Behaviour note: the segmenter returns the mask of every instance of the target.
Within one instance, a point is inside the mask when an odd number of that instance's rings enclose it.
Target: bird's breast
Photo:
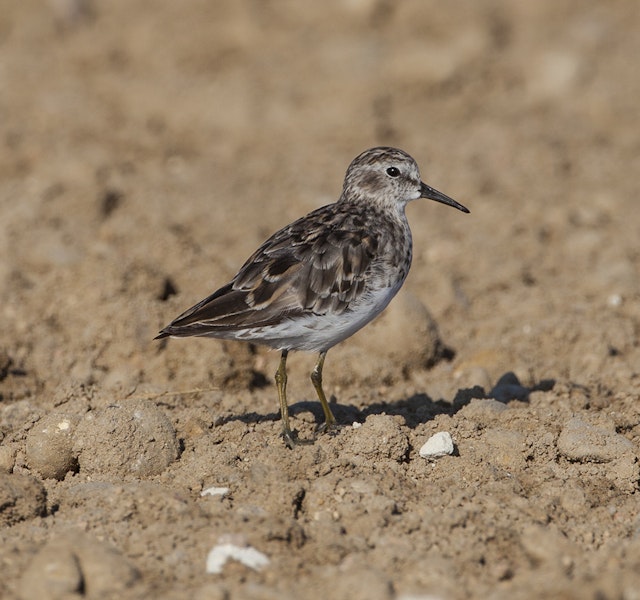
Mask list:
[[[389,222],[379,236],[380,242],[378,254],[372,265],[372,271],[376,273],[377,285],[381,287],[392,288],[402,284],[408,275],[412,260],[412,237],[408,224],[401,222]]]

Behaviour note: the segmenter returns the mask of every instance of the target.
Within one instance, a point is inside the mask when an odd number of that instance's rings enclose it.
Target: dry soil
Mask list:
[[[640,598],[640,250],[640,109],[640,3],[623,0],[597,1],[329,0],[324,2],[59,0],[38,3],[3,0],[0,14],[0,597],[12,599],[104,598],[285,599]],[[381,319],[328,354],[324,380],[341,428],[291,451],[282,443],[273,378],[279,355],[259,348],[210,340],[151,341],[160,327],[229,279],[264,237],[301,215],[338,197],[347,163],[360,151],[380,143],[402,147],[416,158],[427,182],[470,207],[470,216],[424,200],[407,208],[414,235],[414,263],[405,288]],[[308,438],[322,417],[308,378],[315,357],[295,355],[289,365],[292,425]],[[423,442],[440,430],[452,434],[455,452],[433,461],[419,456]]]

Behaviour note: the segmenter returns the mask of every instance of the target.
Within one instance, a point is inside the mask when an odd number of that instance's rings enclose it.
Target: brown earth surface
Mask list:
[[[42,3],[1,1],[0,9],[0,598],[389,599],[640,598],[640,215],[640,69],[640,3],[625,1],[331,0],[324,2],[57,0]],[[424,180],[470,207],[470,216],[427,201],[407,208],[414,238],[414,264],[403,291],[379,320],[328,354],[324,381],[341,428],[291,452],[282,441],[273,377],[278,353],[216,340],[151,341],[160,327],[226,281],[266,236],[304,213],[338,198],[346,165],[361,150],[381,143],[401,147],[418,159]],[[323,417],[308,378],[315,357],[295,354],[288,363],[293,427],[308,438]],[[456,450],[435,461],[419,456],[423,443],[440,430],[451,433]]]

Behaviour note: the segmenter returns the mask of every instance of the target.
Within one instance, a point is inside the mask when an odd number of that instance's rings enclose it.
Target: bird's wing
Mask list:
[[[284,319],[309,314],[341,313],[348,309],[350,303],[365,291],[365,274],[379,246],[374,234],[352,226],[351,215],[328,210],[325,206],[279,231],[266,241],[245,263],[232,281],[178,317],[162,333],[166,335],[198,335],[272,325]]]

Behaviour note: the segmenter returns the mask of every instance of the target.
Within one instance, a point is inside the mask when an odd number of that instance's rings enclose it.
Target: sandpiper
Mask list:
[[[320,353],[310,377],[324,412],[325,421],[317,432],[328,430],[336,421],[323,391],[322,380],[324,362],[328,350],[352,335],[376,317],[389,303],[404,283],[412,261],[412,236],[405,213],[406,203],[424,197],[469,212],[466,207],[421,181],[418,167],[414,159],[404,151],[389,147],[376,147],[363,152],[352,161],[346,173],[342,194],[337,202],[319,208],[278,231],[262,244],[243,265],[231,281],[179,316],[161,331],[156,338],[198,336],[238,340],[262,344],[281,351],[281,359],[275,377],[279,399],[284,441],[291,447],[302,441],[291,431],[286,394],[286,361],[289,352],[297,350]]]

